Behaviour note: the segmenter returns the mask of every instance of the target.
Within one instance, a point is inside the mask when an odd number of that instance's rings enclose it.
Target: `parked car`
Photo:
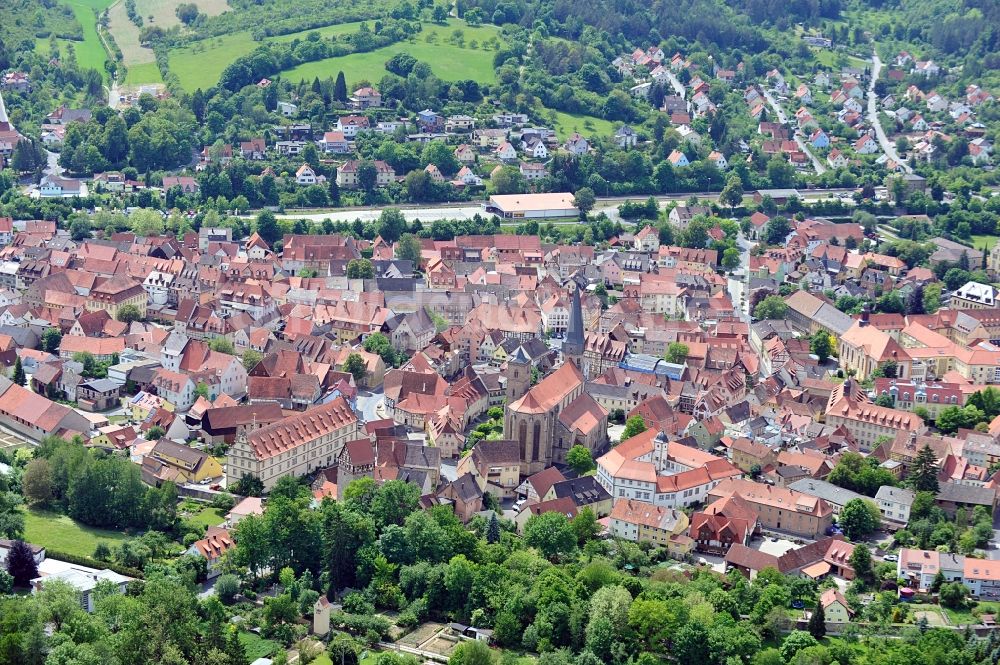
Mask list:
[[[897,562],[899,559],[898,555],[894,554],[888,554],[883,557],[883,561],[890,562]]]

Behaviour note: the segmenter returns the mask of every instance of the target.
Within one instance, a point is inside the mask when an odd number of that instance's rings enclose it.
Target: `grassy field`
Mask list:
[[[129,538],[125,533],[89,527],[80,524],[65,515],[38,509],[28,509],[25,513],[25,541],[56,550],[81,556],[92,556],[98,541],[113,546]]]
[[[987,251],[991,250],[998,240],[998,237],[994,235],[972,235],[971,239],[976,249],[982,250],[985,245]]]
[[[835,50],[816,48],[812,48],[815,57],[818,62],[830,68],[839,69],[838,60],[838,56],[843,52]],[[851,55],[843,54],[847,56],[847,65],[853,67],[863,69],[867,67],[869,63],[862,59]]]
[[[349,22],[351,23],[336,24],[324,27],[297,32],[274,37],[269,41],[282,42],[290,42],[296,39],[304,39],[309,34],[313,32],[319,33],[321,37],[325,38],[342,35],[357,31],[362,22]]]
[[[65,57],[68,44],[73,46],[78,64],[82,68],[91,68],[96,69],[106,76],[104,66],[107,56],[97,31],[96,24],[97,18],[95,10],[99,13],[110,6],[114,0],[67,0],[66,4],[72,8],[77,19],[82,27],[84,41],[56,39],[61,57]],[[35,51],[48,56],[50,39],[36,39]]]
[[[136,0],[136,11],[143,19],[146,25],[155,25],[165,28],[180,24],[179,20],[176,15],[176,10],[179,5],[185,4],[188,0]],[[209,16],[216,16],[229,9],[228,0],[197,0],[196,4],[200,13]]]
[[[152,50],[141,46],[139,38],[141,29],[129,19],[123,2],[119,2],[109,9],[109,29],[122,52],[124,63],[128,69],[137,68],[139,72],[144,71],[137,66],[155,62],[155,55]]]
[[[499,34],[494,26],[469,27],[453,19],[447,26],[427,26],[417,35],[412,43],[400,43],[370,52],[306,63],[282,74],[292,80],[306,80],[336,76],[337,72],[343,70],[350,84],[362,80],[376,81],[386,74],[384,63],[396,53],[406,52],[429,64],[436,75],[445,80],[474,79],[481,82],[495,82],[495,76],[492,65],[493,51],[483,48],[481,43]],[[249,30],[198,42],[171,52],[169,58],[171,71],[177,75],[185,89],[207,88],[217,84],[223,70],[237,58],[249,54],[261,44],[253,40]],[[268,41],[285,42],[305,38],[310,32],[317,32],[326,38],[356,31],[361,22],[352,22],[277,36]],[[461,30],[465,43],[461,47],[449,40],[455,30]],[[129,82],[146,82],[130,75]],[[473,40],[480,42],[476,49],[469,48]]]
[[[575,132],[578,132],[586,137],[598,135],[611,135],[615,130],[615,125],[610,121],[600,118],[579,114],[571,114],[551,109],[540,108],[539,112],[542,119],[547,124],[554,115],[554,124],[557,135],[561,139],[565,139]]]
[[[126,66],[130,69],[126,82],[130,84],[155,83],[163,81],[157,68],[143,66],[155,62],[155,55],[151,49],[141,46],[139,39],[141,28],[137,26],[129,19],[123,2],[119,2],[109,10],[110,29],[122,53]],[[176,8],[186,0],[136,0],[137,13],[143,18],[144,26],[156,26],[167,28],[180,24],[176,14]],[[212,16],[220,14],[228,9],[228,0],[200,0],[196,3],[200,13]]]
[[[262,43],[253,40],[249,31],[243,31],[228,35],[197,42],[190,46],[172,51],[169,58],[171,71],[177,74],[182,84],[186,89],[207,88],[216,85],[222,72],[236,58],[249,54]],[[311,32],[318,32],[324,37],[345,34],[356,30],[360,22],[353,22],[293,33],[276,37],[270,41],[281,42],[290,42],[297,38],[303,39]],[[157,71],[157,78],[153,83],[160,80]],[[150,82],[136,79],[136,82]]]
[[[435,75],[446,81],[472,79],[482,83],[492,83],[496,81],[493,65],[494,51],[482,47],[482,42],[496,35],[498,30],[492,26],[470,27],[454,22],[446,26],[427,26],[410,42],[398,43],[373,51],[306,63],[283,74],[289,80],[311,80],[315,78],[335,77],[338,71],[344,71],[349,87],[362,80],[376,82],[387,73],[384,63],[398,53],[408,53],[418,60],[429,64]],[[461,29],[464,37],[464,45],[460,46],[448,40],[455,29]],[[480,43],[475,50],[469,46],[473,39]]]
[[[237,58],[248,54],[260,45],[252,39],[249,32],[240,32],[199,42],[187,47],[170,52],[169,60],[170,70],[177,75],[183,87],[190,92],[200,87],[206,89],[217,84],[223,70]]]
[[[155,83],[162,83],[162,77],[158,68],[155,62],[136,64],[128,67],[125,83],[127,85],[137,85]]]

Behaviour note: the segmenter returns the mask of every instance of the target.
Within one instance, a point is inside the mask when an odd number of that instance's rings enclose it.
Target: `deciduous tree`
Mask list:
[[[642,416],[637,414],[627,419],[624,430],[620,438],[620,441],[625,441],[647,430],[646,424]]]

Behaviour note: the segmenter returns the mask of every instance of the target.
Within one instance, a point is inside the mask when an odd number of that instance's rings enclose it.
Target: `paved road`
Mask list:
[[[901,160],[897,152],[894,144],[890,142],[881,124],[877,106],[878,99],[874,89],[883,65],[877,53],[873,51],[873,64],[871,78],[869,83],[867,113],[868,120],[875,130],[877,139],[883,151],[888,158],[899,164],[906,173],[912,174],[914,169]]]
[[[749,300],[744,300],[747,289],[747,267],[749,263],[749,251],[755,244],[744,239],[741,232],[737,242],[741,255],[740,269],[734,274],[727,277],[727,289],[733,303],[736,312],[740,320],[749,324],[751,320],[749,314]]]
[[[823,164],[811,151],[808,145],[804,140],[801,134],[795,133],[794,139],[799,147],[810,159],[816,172],[821,175],[826,172],[827,168]]]
[[[47,165],[43,172],[46,175],[51,175],[57,177],[61,175],[63,170],[61,166],[58,165],[59,154],[51,151],[46,150]]]
[[[359,390],[357,398],[357,410],[361,415],[364,422],[369,422],[383,419],[385,417],[382,405],[384,396],[383,392],[380,388],[378,391],[373,392],[366,390]]]
[[[119,84],[117,78],[112,80],[112,84],[109,89],[106,85],[104,89],[108,90],[108,105],[112,110],[117,109],[119,103],[120,97]]]
[[[762,88],[766,99],[777,117],[778,121],[782,124],[788,124],[787,115],[768,90]]]
[[[432,206],[409,207],[405,205],[387,206],[400,209],[406,219],[410,221],[418,219],[422,222],[431,222],[437,220],[472,219],[475,214],[486,215],[481,203],[473,202],[464,203],[444,203]],[[376,221],[384,208],[337,208],[277,214],[280,219],[305,219],[315,221],[322,221],[326,219],[351,222],[358,218],[364,221]],[[592,212],[596,214],[603,212],[614,217],[619,206],[626,201],[642,202],[649,197],[642,195],[599,198]],[[718,201],[719,192],[688,192],[654,197],[661,207],[670,203],[687,201],[692,195],[704,201]],[[858,188],[829,188],[825,189],[802,189],[803,202],[810,202],[841,194],[854,192]],[[256,213],[241,216],[245,218],[254,218]],[[521,220],[506,220],[510,223],[519,223]],[[555,223],[575,224],[575,221]]]
[[[812,163],[814,168],[818,174],[822,174],[826,171],[826,167],[813,154],[797,129],[795,129],[793,137],[799,149],[807,155]],[[765,97],[781,124],[788,124],[787,116],[784,110],[770,92],[765,89],[764,92]]]
[[[686,90],[682,83],[676,78],[672,71],[668,70],[666,72],[666,76],[669,82],[674,89],[676,95],[682,98],[686,98]]]

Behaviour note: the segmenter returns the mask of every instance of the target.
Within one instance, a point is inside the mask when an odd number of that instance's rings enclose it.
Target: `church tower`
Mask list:
[[[573,289],[571,297],[571,309],[566,338],[562,346],[562,351],[565,361],[574,363],[582,371],[582,363],[585,345],[582,309],[579,287]]]
[[[510,404],[524,395],[530,389],[532,363],[530,358],[520,344],[515,351],[507,360],[506,389],[506,396],[507,404]]]

